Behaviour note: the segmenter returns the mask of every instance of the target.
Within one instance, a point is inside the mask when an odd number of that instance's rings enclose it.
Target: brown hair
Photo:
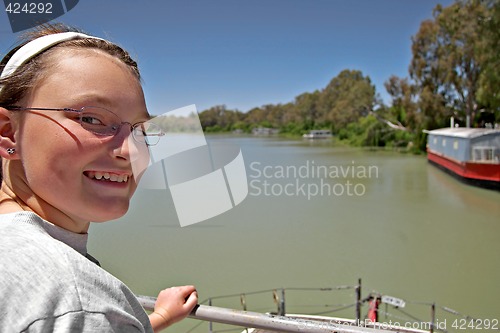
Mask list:
[[[26,62],[13,73],[5,78],[0,79],[0,106],[14,105],[24,98],[36,85],[39,80],[45,75],[50,68],[52,64],[49,57],[58,49],[64,48],[89,49],[98,49],[122,61],[140,81],[140,73],[136,62],[131,57],[129,53],[116,44],[104,40],[91,38],[85,39],[78,39],[62,42],[38,54]],[[4,57],[0,63],[0,74],[9,60],[17,50],[29,42],[46,35],[67,32],[81,32],[80,30],[61,24],[47,24],[40,26],[24,35],[23,39],[19,45],[13,49]]]

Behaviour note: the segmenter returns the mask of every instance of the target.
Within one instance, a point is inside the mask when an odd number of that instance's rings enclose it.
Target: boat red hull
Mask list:
[[[500,164],[489,163],[463,162],[457,161],[432,151],[428,149],[427,154],[428,161],[459,177],[467,181],[472,182],[477,185],[490,188],[500,189]]]

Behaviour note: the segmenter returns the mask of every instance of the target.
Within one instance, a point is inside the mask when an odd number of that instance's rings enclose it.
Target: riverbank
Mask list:
[[[305,138],[300,134],[286,133],[279,133],[268,135],[259,135],[243,132],[234,132],[222,131],[220,132],[210,132],[205,134],[209,137],[224,136],[228,137],[237,136],[244,137],[275,138],[282,140],[290,140],[311,143],[309,145],[338,147],[358,148],[368,151],[379,151],[396,152],[406,154],[423,155],[425,154],[425,150],[418,149],[415,145],[410,142],[404,145],[387,145],[381,146],[365,145],[353,144],[352,140],[344,139],[340,139],[339,136],[334,135],[330,138],[313,139]]]

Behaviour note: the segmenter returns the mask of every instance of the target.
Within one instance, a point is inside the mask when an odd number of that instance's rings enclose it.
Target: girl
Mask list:
[[[120,281],[99,267],[98,262],[87,253],[86,244],[90,222],[102,222],[117,218],[125,214],[139,177],[133,173],[131,163],[147,163],[147,147],[158,139],[161,132],[147,123],[149,119],[137,65],[123,49],[108,41],[79,33],[62,25],[40,27],[20,46],[11,51],[0,63],[0,152],[3,175],[0,194],[0,332],[147,332],[160,330],[186,317],[198,302],[194,286],[171,288],[160,292],[154,311],[148,317],[131,291]]]

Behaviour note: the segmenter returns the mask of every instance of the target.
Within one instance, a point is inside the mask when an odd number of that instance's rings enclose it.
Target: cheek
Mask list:
[[[26,134],[21,141],[21,157],[24,166],[27,179],[31,184],[42,183],[45,185],[49,182],[58,180],[63,181],[68,181],[75,178],[76,173],[81,173],[81,169],[90,159],[91,154],[97,150],[102,143],[96,140],[91,140],[81,141],[75,138],[70,134],[63,131],[42,133],[40,132]]]
[[[70,176],[74,172],[77,162],[73,155],[67,153],[67,151],[62,150],[51,147],[39,147],[23,151],[27,157],[23,160],[24,170],[28,184],[35,190],[41,186],[47,188],[53,188],[59,184],[63,185],[70,179],[75,177]]]
[[[133,176],[137,184],[138,183],[142,175],[148,166],[150,161],[149,150],[146,145],[138,145],[129,135],[128,141],[129,155]]]

